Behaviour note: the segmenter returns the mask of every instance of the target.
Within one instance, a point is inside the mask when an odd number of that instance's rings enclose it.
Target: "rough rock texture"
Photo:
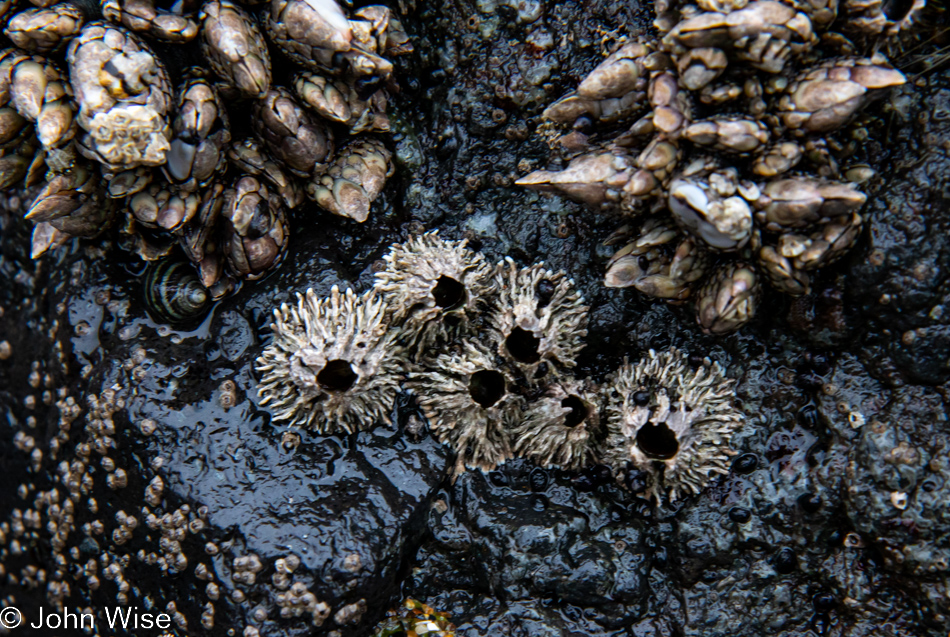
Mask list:
[[[689,312],[600,284],[608,252],[599,243],[617,222],[569,202],[512,188],[512,179],[546,163],[549,150],[533,131],[541,108],[572,86],[601,59],[601,40],[643,23],[648,9],[621,2],[457,2],[416,7],[405,21],[419,53],[401,69],[405,91],[394,100],[395,155],[400,169],[363,226],[304,207],[294,213],[291,251],[279,271],[223,302],[195,332],[176,332],[149,319],[142,304],[142,265],[104,241],[72,245],[38,263],[28,260],[28,227],[17,215],[23,202],[6,196],[0,221],[0,450],[0,606],[15,605],[32,621],[40,605],[93,610],[124,603],[171,614],[176,635],[362,635],[405,595],[451,613],[462,635],[796,636],[945,635],[950,627],[947,399],[950,386],[947,293],[950,169],[950,69],[938,67],[869,114],[883,118],[858,156],[875,159],[885,177],[869,190],[869,228],[861,249],[816,278],[814,295],[792,302],[775,295],[748,329],[721,339],[702,335]],[[602,380],[622,359],[673,346],[720,362],[739,383],[740,408],[748,415],[733,439],[738,454],[729,475],[673,507],[652,507],[595,470],[574,473],[540,469],[520,460],[487,475],[472,471],[451,482],[452,455],[425,432],[418,411],[402,398],[393,409],[395,426],[344,436],[285,437],[257,404],[252,363],[269,337],[269,310],[309,287],[325,295],[334,284],[365,289],[390,243],[435,227],[447,239],[467,238],[493,262],[508,254],[522,265],[539,261],[572,275],[591,307],[589,333],[577,373]]]

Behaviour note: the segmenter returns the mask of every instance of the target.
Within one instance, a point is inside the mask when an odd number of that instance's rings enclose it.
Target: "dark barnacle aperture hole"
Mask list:
[[[447,312],[461,307],[466,302],[466,291],[464,285],[452,277],[441,275],[432,290],[432,295],[437,305]]]
[[[570,395],[561,401],[561,406],[569,410],[564,419],[564,425],[568,427],[575,427],[583,423],[589,414],[589,409],[582,399],[574,395]]]
[[[510,333],[505,340],[505,345],[510,355],[517,361],[524,364],[532,364],[537,363],[540,359],[539,349],[541,340],[529,332],[519,327],[515,327]]]
[[[502,399],[506,392],[505,379],[502,373],[494,370],[481,370],[471,375],[469,383],[469,391],[471,396],[474,401],[484,408],[488,408],[492,406]]]
[[[541,279],[536,286],[536,294],[538,301],[537,308],[541,309],[547,306],[550,302],[554,294],[555,286],[549,279]]]
[[[915,4],[913,0],[885,0],[882,6],[882,10],[889,21],[896,22],[900,22],[906,18]]]
[[[327,362],[322,369],[317,375],[317,381],[323,389],[333,392],[344,392],[351,388],[357,380],[357,376],[348,361],[340,359],[336,359]]]
[[[648,423],[637,431],[636,442],[639,449],[650,458],[656,460],[667,460],[673,458],[678,451],[679,445],[675,433],[664,423]]]

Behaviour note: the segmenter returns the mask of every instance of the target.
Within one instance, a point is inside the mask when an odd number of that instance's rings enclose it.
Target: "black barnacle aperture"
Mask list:
[[[626,362],[604,386],[607,434],[603,459],[622,476],[626,470],[644,471],[651,479],[643,493],[646,498],[667,496],[671,502],[688,493],[698,493],[714,475],[728,473],[729,459],[733,454],[728,441],[741,422],[741,413],[737,410],[734,382],[726,377],[719,365],[706,361],[694,370],[680,351],[673,349],[658,354],[651,350],[646,358],[636,363]]]
[[[429,421],[430,428],[436,438],[452,447],[458,454],[456,473],[462,472],[467,467],[490,471],[500,464],[513,457],[511,433],[522,416],[523,398],[515,393],[514,384],[492,353],[476,342],[465,342],[458,353],[446,353],[430,359],[424,369],[410,373],[408,384]]]
[[[587,308],[571,279],[562,272],[551,272],[539,264],[520,269],[510,258],[496,266],[494,284],[498,291],[498,299],[489,319],[494,330],[487,334],[501,356],[533,382],[544,377],[543,370],[552,366],[557,371],[574,367],[576,356],[583,347],[583,340],[587,333]]]
[[[599,455],[604,432],[602,426],[600,397],[589,382],[569,379],[552,383],[541,397],[532,402],[513,432],[515,455],[529,458],[541,466],[555,466],[569,470],[578,470],[592,464]]]
[[[299,296],[296,304],[283,304],[274,314],[274,339],[258,359],[256,368],[260,375],[259,390],[262,405],[270,406],[275,420],[325,433],[353,432],[367,428],[378,422],[390,423],[389,411],[403,376],[404,359],[401,347],[396,343],[393,331],[388,329],[384,304],[374,290],[359,296],[351,290],[342,293],[334,286],[329,297],[321,299],[311,290]]]

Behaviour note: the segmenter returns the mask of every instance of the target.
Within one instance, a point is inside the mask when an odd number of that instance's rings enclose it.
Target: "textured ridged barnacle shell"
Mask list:
[[[302,177],[307,177],[332,155],[334,148],[332,131],[318,118],[313,116],[298,104],[292,93],[280,86],[270,89],[263,98],[253,103],[252,123],[255,134],[267,147],[274,157],[281,160],[289,170]]]
[[[154,0],[100,0],[101,9],[104,18],[114,23],[119,24],[133,31],[161,40],[171,42],[186,42],[195,38],[199,31],[199,26],[190,16],[181,14],[186,3],[176,3],[171,11],[155,6]]]
[[[801,135],[830,132],[842,126],[852,119],[857,112],[872,100],[883,95],[885,90],[906,83],[906,78],[902,73],[874,60],[865,58],[840,58],[825,61],[818,65],[804,70],[787,87],[785,93],[777,102],[778,113],[784,125],[797,134]]]
[[[792,228],[801,228],[820,221],[826,221],[831,218],[850,214],[859,210],[866,201],[866,196],[853,184],[837,182],[810,177],[794,177],[771,181],[762,188],[761,195],[755,203],[757,209],[756,218],[764,229],[773,232],[779,232]]]
[[[697,321],[705,333],[722,334],[734,331],[752,319],[757,308],[760,289],[759,279],[753,266],[740,262],[735,262],[720,266],[712,275],[696,295],[696,305]]]
[[[193,191],[205,185],[226,167],[226,151],[230,144],[230,135],[226,108],[210,82],[202,78],[192,78],[185,81],[179,89],[177,114],[172,123],[173,136],[163,171],[167,179],[187,191]]]
[[[652,483],[642,495],[647,498],[667,496],[671,502],[683,495],[700,492],[715,474],[727,474],[729,456],[735,454],[728,446],[731,437],[740,424],[742,415],[735,406],[735,381],[726,377],[720,366],[707,360],[695,369],[690,367],[685,356],[676,349],[658,354],[651,349],[647,357],[635,364],[626,362],[604,387],[607,435],[604,459],[621,476],[628,467],[645,472],[652,477]]]
[[[655,218],[649,218],[642,225],[634,238],[612,256],[605,275],[605,286],[615,288],[634,287],[641,292],[653,297],[679,300],[687,298],[691,292],[691,285],[704,275],[709,259],[708,253],[696,239],[682,234],[678,229]],[[620,228],[605,244],[618,243],[629,236],[628,228]]]
[[[385,112],[387,101],[384,91],[380,90],[365,100],[361,99],[353,86],[340,79],[329,78],[313,72],[304,71],[297,75],[293,84],[294,92],[304,103],[326,119],[342,123],[349,127],[351,134],[369,131],[389,132],[390,128],[389,120]]]
[[[378,422],[390,423],[389,412],[403,376],[404,358],[386,319],[386,311],[382,299],[372,290],[358,297],[351,289],[342,294],[335,285],[328,297],[320,300],[311,288],[305,295],[298,294],[297,304],[284,304],[274,312],[274,339],[257,360],[256,369],[261,374],[259,389],[262,405],[270,406],[275,421],[286,421],[291,426],[302,426],[322,433],[353,432],[365,429]]]
[[[38,224],[34,229],[32,249],[34,259],[50,248],[62,243],[69,237],[95,237],[109,226],[115,211],[113,202],[105,197],[97,181],[97,177],[92,167],[80,162],[69,170],[52,176],[38,194],[27,212],[26,217]]]
[[[387,302],[394,322],[404,324],[415,354],[424,355],[431,349],[469,328],[473,320],[485,310],[492,283],[492,271],[481,255],[468,249],[465,241],[448,241],[441,239],[434,231],[412,238],[404,244],[394,244],[384,258],[386,265],[385,269],[376,273],[376,286]]]
[[[497,264],[494,279],[498,294],[497,304],[489,318],[494,330],[490,335],[500,356],[516,368],[530,381],[539,380],[548,373],[574,367],[576,357],[584,345],[583,340],[587,333],[588,308],[574,286],[574,281],[563,272],[553,272],[538,264],[525,268],[518,267],[511,258],[506,258],[505,262]]]
[[[324,209],[334,214],[350,218],[361,223],[368,218],[371,203],[380,195],[388,177],[392,175],[394,169],[391,163],[391,153],[380,140],[371,138],[357,139],[341,149],[338,156],[324,173],[315,175],[306,187],[308,196]]]
[[[751,152],[767,144],[769,140],[769,133],[767,128],[760,122],[750,119],[733,116],[715,116],[707,119],[696,121],[685,128],[683,132],[684,137],[695,144],[712,148],[719,151],[742,154]]]
[[[215,73],[226,79],[248,97],[263,97],[271,86],[271,65],[266,42],[257,24],[240,6],[227,0],[210,0],[204,3],[199,17],[202,22],[201,35],[201,45],[202,51]]]
[[[663,40],[667,46],[690,48],[716,47],[730,51],[734,56],[756,68],[769,73],[780,73],[790,56],[807,51],[816,41],[811,22],[807,15],[779,2],[768,0],[756,0],[742,9],[724,14],[715,12],[703,13],[678,23]]]
[[[497,364],[494,356],[475,342],[465,342],[459,352],[442,354],[430,361],[425,371],[412,372],[407,383],[425,414],[431,431],[438,440],[451,446],[457,453],[456,474],[463,472],[467,467],[489,471],[512,457],[510,433],[522,416],[523,399],[510,391],[514,382]]]
[[[716,250],[738,250],[745,246],[751,236],[753,225],[752,212],[748,203],[738,194],[737,174],[733,168],[714,172],[704,179],[691,178],[675,179],[670,185],[668,204],[671,212],[679,225],[704,242],[707,246]]]
[[[281,262],[286,252],[288,237],[286,214],[277,196],[269,192],[265,185],[253,177],[243,177],[225,194],[225,203],[221,214],[225,222],[225,232],[224,251],[234,272],[251,280],[259,279]]]
[[[61,49],[67,41],[79,32],[84,21],[83,11],[74,4],[63,2],[48,8],[35,8],[22,11],[11,17],[3,33],[19,48],[27,51],[46,54]]]
[[[566,470],[577,470],[594,463],[599,456],[602,435],[600,407],[600,397],[587,382],[570,379],[556,382],[547,387],[543,396],[533,401],[525,412],[521,421],[512,432],[515,456],[528,458],[537,464],[545,467],[556,466]]]
[[[138,37],[122,28],[98,22],[85,25],[78,37],[71,41],[68,52],[70,82],[79,106],[78,123],[89,133],[79,148],[85,155],[111,167],[123,169],[144,165],[155,166],[164,163],[169,146],[170,131],[166,117],[171,108],[171,87],[164,66]]]
[[[73,94],[69,83],[55,65],[42,56],[28,56],[15,49],[8,49],[0,53],[0,102],[5,106],[12,106],[20,117],[35,124],[35,133],[46,151],[64,147],[74,138],[78,129],[74,117]],[[25,126],[8,116],[5,120],[7,127],[3,135],[5,142],[12,144],[20,139],[19,134],[28,132]]]
[[[599,151],[574,158],[564,170],[558,171],[541,170],[533,172],[517,181],[517,185],[546,192],[557,192],[595,207],[620,202],[621,191],[628,182],[636,168],[633,158],[621,150],[613,150]]]
[[[282,168],[280,163],[272,159],[266,154],[258,141],[252,138],[246,138],[232,144],[227,153],[229,161],[242,172],[252,175],[263,177],[281,198],[289,209],[294,209],[304,201],[304,193],[298,182]]]

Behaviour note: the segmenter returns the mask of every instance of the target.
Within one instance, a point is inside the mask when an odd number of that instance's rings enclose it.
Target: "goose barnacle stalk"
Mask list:
[[[392,313],[394,322],[404,322],[415,352],[420,353],[464,331],[485,308],[490,291],[492,270],[481,255],[467,248],[466,241],[445,241],[433,231],[413,238],[403,244],[394,244],[384,259],[387,267],[376,274],[376,287],[385,299]]]
[[[412,372],[407,384],[414,393],[428,421],[432,433],[438,440],[451,446],[458,454],[455,473],[459,474],[469,467],[489,471],[512,457],[510,434],[515,424],[520,420],[524,399],[512,392],[514,384],[508,374],[499,366],[491,353],[475,342],[465,342],[458,352],[443,354],[431,360],[424,371]]]
[[[720,366],[707,360],[693,370],[683,354],[673,348],[658,354],[651,349],[646,358],[634,364],[626,361],[605,386],[607,437],[604,459],[619,475],[620,481],[628,467],[644,472],[652,477],[652,483],[642,495],[648,498],[659,497],[666,492],[671,503],[685,493],[698,493],[714,475],[728,473],[728,458],[735,453],[727,444],[743,417],[735,404],[735,381],[726,377]]]
[[[291,426],[303,426],[321,433],[353,432],[364,429],[379,421],[390,423],[389,411],[403,377],[404,361],[402,348],[397,344],[394,331],[389,329],[384,302],[373,289],[359,297],[350,288],[343,294],[334,285],[329,297],[320,300],[311,288],[305,295],[298,294],[297,304],[284,304],[274,312],[274,340],[257,360],[256,370],[261,373],[259,388],[261,404],[270,406],[275,420],[288,421]]]

